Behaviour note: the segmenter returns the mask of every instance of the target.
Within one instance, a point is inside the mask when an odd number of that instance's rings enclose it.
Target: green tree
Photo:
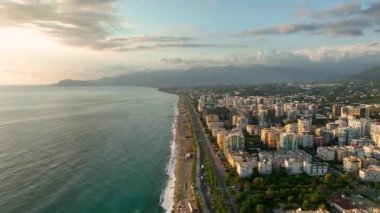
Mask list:
[[[329,185],[330,184],[331,184],[332,179],[332,175],[330,173],[326,173],[328,174],[325,174],[324,179],[324,183]]]
[[[261,204],[257,204],[255,210],[256,208],[256,212],[259,213],[265,213],[267,208],[265,205]]]
[[[265,198],[264,195],[260,194],[257,194],[253,196],[252,199],[253,204],[258,204],[264,202],[265,202]]]
[[[268,197],[272,197],[273,195],[273,190],[270,188],[268,188],[265,193],[266,196]]]
[[[301,193],[300,193],[297,198],[297,202],[300,206],[301,205],[304,199],[304,195]]]
[[[312,185],[313,189],[314,188],[318,185],[319,179],[318,181],[318,177],[314,177],[311,185]]]
[[[302,205],[302,209],[305,210],[307,210],[309,207],[309,201],[308,200],[304,200]]]
[[[316,193],[312,194],[310,196],[310,202],[315,203],[320,203],[324,201],[325,199],[325,197],[323,195]]]
[[[318,207],[318,209],[324,210],[328,210],[327,209],[326,205],[322,203],[322,205],[321,203]]]
[[[259,187],[259,186],[263,186],[264,184],[264,179],[261,177],[255,177],[253,181],[254,186]]]
[[[243,202],[246,198],[245,193],[241,192],[239,192],[236,196],[236,201],[239,203]]]
[[[288,196],[287,199],[288,204],[290,204],[294,203],[294,197],[292,196]]]
[[[249,212],[247,206],[248,205],[243,205],[240,209],[240,213],[248,213]]]
[[[251,187],[249,183],[250,182],[245,182],[243,185],[244,191],[249,191]],[[237,176],[238,179],[241,179],[239,178],[241,177]]]
[[[341,181],[346,184],[349,183],[349,176],[345,174],[342,174],[340,177]]]

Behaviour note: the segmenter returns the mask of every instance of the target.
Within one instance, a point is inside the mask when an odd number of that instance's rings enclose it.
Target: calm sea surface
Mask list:
[[[0,212],[162,212],[160,197],[168,179],[167,168],[170,159],[172,134],[171,130],[176,96],[160,92],[154,89],[133,87],[0,87]]]

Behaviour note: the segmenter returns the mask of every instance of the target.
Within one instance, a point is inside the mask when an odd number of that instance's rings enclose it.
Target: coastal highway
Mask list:
[[[223,194],[223,196],[228,207],[228,212],[235,212],[234,208],[233,199],[229,196],[227,188],[225,184],[225,176],[226,176],[224,167],[220,161],[218,157],[213,150],[207,135],[201,123],[198,113],[196,112],[191,99],[189,96],[185,96],[188,109],[192,122],[197,143],[198,143],[200,154],[200,163],[205,166],[205,154],[207,153],[210,159],[211,166],[217,180],[218,185]],[[212,212],[214,212],[211,200],[211,196],[208,192],[207,185],[204,180],[201,180],[201,185],[202,193],[204,197],[207,208]],[[203,170],[199,174],[204,177]]]
[[[208,194],[207,186],[203,178],[201,181],[201,176],[204,177],[204,169],[200,167],[202,166],[200,165],[205,165],[204,149],[200,149],[200,143],[204,143],[199,139],[199,131],[193,126],[196,121],[193,115],[193,111],[191,111],[191,100],[187,97],[189,96],[184,95],[183,97],[185,101],[193,128],[193,132],[195,137],[196,143],[197,156],[196,159],[196,181],[195,185],[197,194],[200,196],[200,202],[205,204],[205,206],[202,206],[202,212],[208,213],[209,211],[214,212],[213,209],[212,198],[211,200],[210,194]]]

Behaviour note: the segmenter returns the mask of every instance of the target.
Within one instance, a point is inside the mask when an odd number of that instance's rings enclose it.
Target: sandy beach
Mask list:
[[[179,95],[178,108],[179,111],[176,129],[177,132],[176,137],[176,142],[178,150],[177,154],[175,174],[176,175],[175,190],[175,201],[174,212],[189,212],[189,202],[192,202],[193,198],[191,187],[191,178],[192,166],[195,160],[192,134],[191,133],[191,124],[189,118],[187,114],[186,106],[184,102],[184,98]],[[187,157],[190,153],[191,157]]]

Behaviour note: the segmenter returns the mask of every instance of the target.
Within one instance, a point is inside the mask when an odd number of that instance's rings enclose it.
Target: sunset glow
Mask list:
[[[373,57],[380,54],[380,48],[378,36],[380,25],[379,21],[378,1],[292,1],[287,3],[275,1],[250,1],[244,0],[238,3],[222,0],[211,1],[199,0],[189,2],[164,0],[140,1],[98,1],[94,2],[70,0],[26,1],[0,1],[0,84],[52,84],[64,78],[81,79],[93,79],[143,70],[150,70],[199,67],[208,67],[225,65],[240,66],[263,65],[268,66],[295,65],[316,64],[324,68],[324,63],[346,64],[348,59],[369,60],[368,56]]]

